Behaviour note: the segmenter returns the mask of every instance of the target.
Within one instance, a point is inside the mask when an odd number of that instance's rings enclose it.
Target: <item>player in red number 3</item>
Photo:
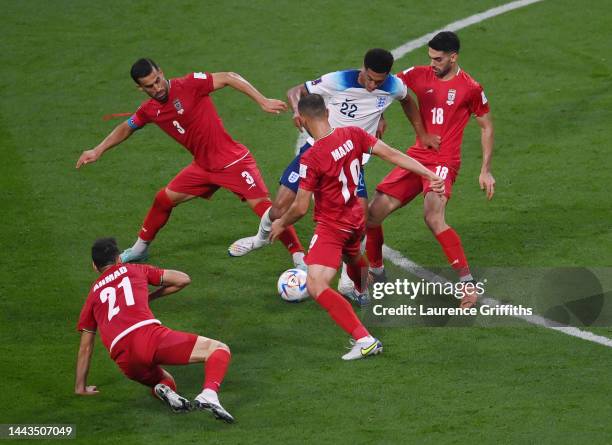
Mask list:
[[[120,124],[94,149],[83,151],[75,167],[94,162],[108,150],[124,141],[135,131],[152,122],[192,153],[194,161],[181,171],[169,184],[158,192],[141,228],[138,238],[134,245],[121,254],[122,262],[141,261],[147,258],[148,246],[168,220],[174,207],[182,203],[197,197],[208,199],[221,187],[228,189],[248,204],[254,213],[261,217],[272,204],[269,195],[254,158],[245,146],[232,139],[225,129],[209,94],[228,85],[245,94],[258,103],[263,111],[277,114],[288,109],[283,101],[266,98],[246,80],[237,74],[229,72],[212,73],[197,72],[178,78],[166,80],[163,71],[150,59],[140,59],[131,67],[131,77],[149,97],[127,121]],[[292,255],[295,266],[302,265],[303,249],[294,230],[291,226],[280,238]]]

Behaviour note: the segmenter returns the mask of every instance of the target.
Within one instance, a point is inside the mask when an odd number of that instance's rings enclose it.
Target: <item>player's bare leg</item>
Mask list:
[[[457,273],[461,282],[473,282],[473,278],[470,272],[469,266],[458,234],[445,222],[445,210],[448,199],[444,196],[429,191],[426,195],[424,201],[424,216],[425,222],[440,244],[448,260],[449,264]],[[477,295],[474,291],[464,292],[460,305],[463,308],[469,308],[474,306],[477,301]],[[473,289],[469,285],[466,289]]]
[[[121,255],[121,262],[126,262],[145,261],[148,256],[148,248],[160,229],[165,225],[170,217],[173,208],[182,203],[190,200],[196,197],[196,196],[174,191],[167,187],[160,190],[156,195],[153,203],[143,223],[139,236],[133,246],[125,250]]]
[[[347,269],[347,263],[343,260],[340,278],[338,284],[338,292],[357,302],[361,305],[363,304],[359,302],[364,298],[362,292],[356,291],[353,281],[350,276]],[[368,207],[368,202],[367,198],[363,197],[358,198],[359,203],[363,210],[365,216],[367,221]],[[365,248],[365,239],[362,242],[362,253]],[[368,300],[367,295],[366,296],[365,300]]]
[[[307,285],[309,293],[316,302],[325,309],[338,326],[353,338],[351,350],[341,357],[345,360],[353,360],[362,358],[382,352],[383,348],[382,343],[378,340],[372,337],[355,313],[350,304],[338,293],[334,290],[330,288],[329,284],[336,274],[337,270],[327,266],[314,264],[308,266]]]
[[[295,198],[296,194],[292,190],[285,186],[281,185],[272,204],[261,216],[258,232],[256,235],[239,239],[233,243],[228,249],[229,255],[236,257],[245,255],[250,252],[265,246],[269,244],[269,237],[272,221],[279,218],[289,207]],[[304,253],[303,248],[299,244],[299,249],[295,249],[292,253],[292,258],[295,266],[306,269],[303,261]],[[291,247],[288,247],[291,252]]]
[[[228,346],[221,342],[201,336],[199,336],[195,344],[189,359],[189,363],[205,363],[205,376],[202,392],[197,395],[193,403],[196,408],[210,412],[218,419],[223,420],[228,423],[234,422],[234,418],[221,404],[218,397],[218,392],[228,367],[231,357],[230,350]]]
[[[180,413],[184,413],[191,410],[191,402],[187,399],[176,392],[176,385],[174,379],[170,373],[164,369],[162,369],[163,379],[152,388],[152,394],[167,404],[173,412]]]

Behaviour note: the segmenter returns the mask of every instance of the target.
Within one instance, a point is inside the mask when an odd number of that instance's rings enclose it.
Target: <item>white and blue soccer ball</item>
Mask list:
[[[309,297],[306,281],[307,277],[307,273],[300,269],[289,269],[282,273],[278,280],[277,287],[280,296],[284,301],[295,303],[303,301]]]

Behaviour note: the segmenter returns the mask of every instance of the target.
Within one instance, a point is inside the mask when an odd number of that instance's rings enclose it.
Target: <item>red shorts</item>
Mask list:
[[[222,170],[213,172],[203,168],[194,162],[185,168],[174,177],[168,185],[169,189],[176,192],[197,196],[208,199],[221,187],[225,188],[237,195],[242,200],[264,198],[269,196],[267,188],[262,178],[254,158],[249,152],[245,158]]]
[[[402,206],[408,203],[422,192],[425,194],[431,190],[429,180],[415,173],[406,170],[396,166],[377,186],[375,190],[393,197],[401,201]],[[445,190],[444,195],[450,200],[453,185],[459,171],[445,164],[424,164],[425,167],[437,174],[445,180]]]
[[[303,261],[308,265],[321,265],[337,269],[340,267],[342,255],[353,257],[360,255],[360,244],[365,234],[365,229],[346,231],[335,228],[320,223],[316,225],[314,234],[311,240],[309,250]]]
[[[159,324],[151,324],[137,329],[119,341],[112,349],[111,357],[128,378],[147,386],[153,386],[161,381],[163,377],[163,369],[158,365],[183,365],[188,363],[198,336],[194,334],[172,330]]]

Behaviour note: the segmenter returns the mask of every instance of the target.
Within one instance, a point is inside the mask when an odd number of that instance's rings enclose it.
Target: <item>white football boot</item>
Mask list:
[[[187,412],[191,410],[191,402],[187,399],[181,396],[165,384],[157,384],[154,388],[154,392],[159,399],[163,401],[170,407],[173,412],[179,413],[183,413]]]
[[[242,238],[232,243],[228,249],[228,254],[233,257],[240,257],[245,255],[252,251],[268,245],[269,241],[260,239],[258,235]]]
[[[383,352],[383,347],[382,342],[375,338],[370,336],[365,338],[358,341],[351,339],[351,346],[350,351],[342,356],[342,360],[355,360],[362,359],[366,357],[379,354]]]
[[[215,392],[211,390],[204,389],[194,400],[194,405],[197,409],[204,410],[210,412],[214,415],[216,419],[222,420],[228,423],[233,423],[235,420],[233,416],[227,411],[222,407]]]

